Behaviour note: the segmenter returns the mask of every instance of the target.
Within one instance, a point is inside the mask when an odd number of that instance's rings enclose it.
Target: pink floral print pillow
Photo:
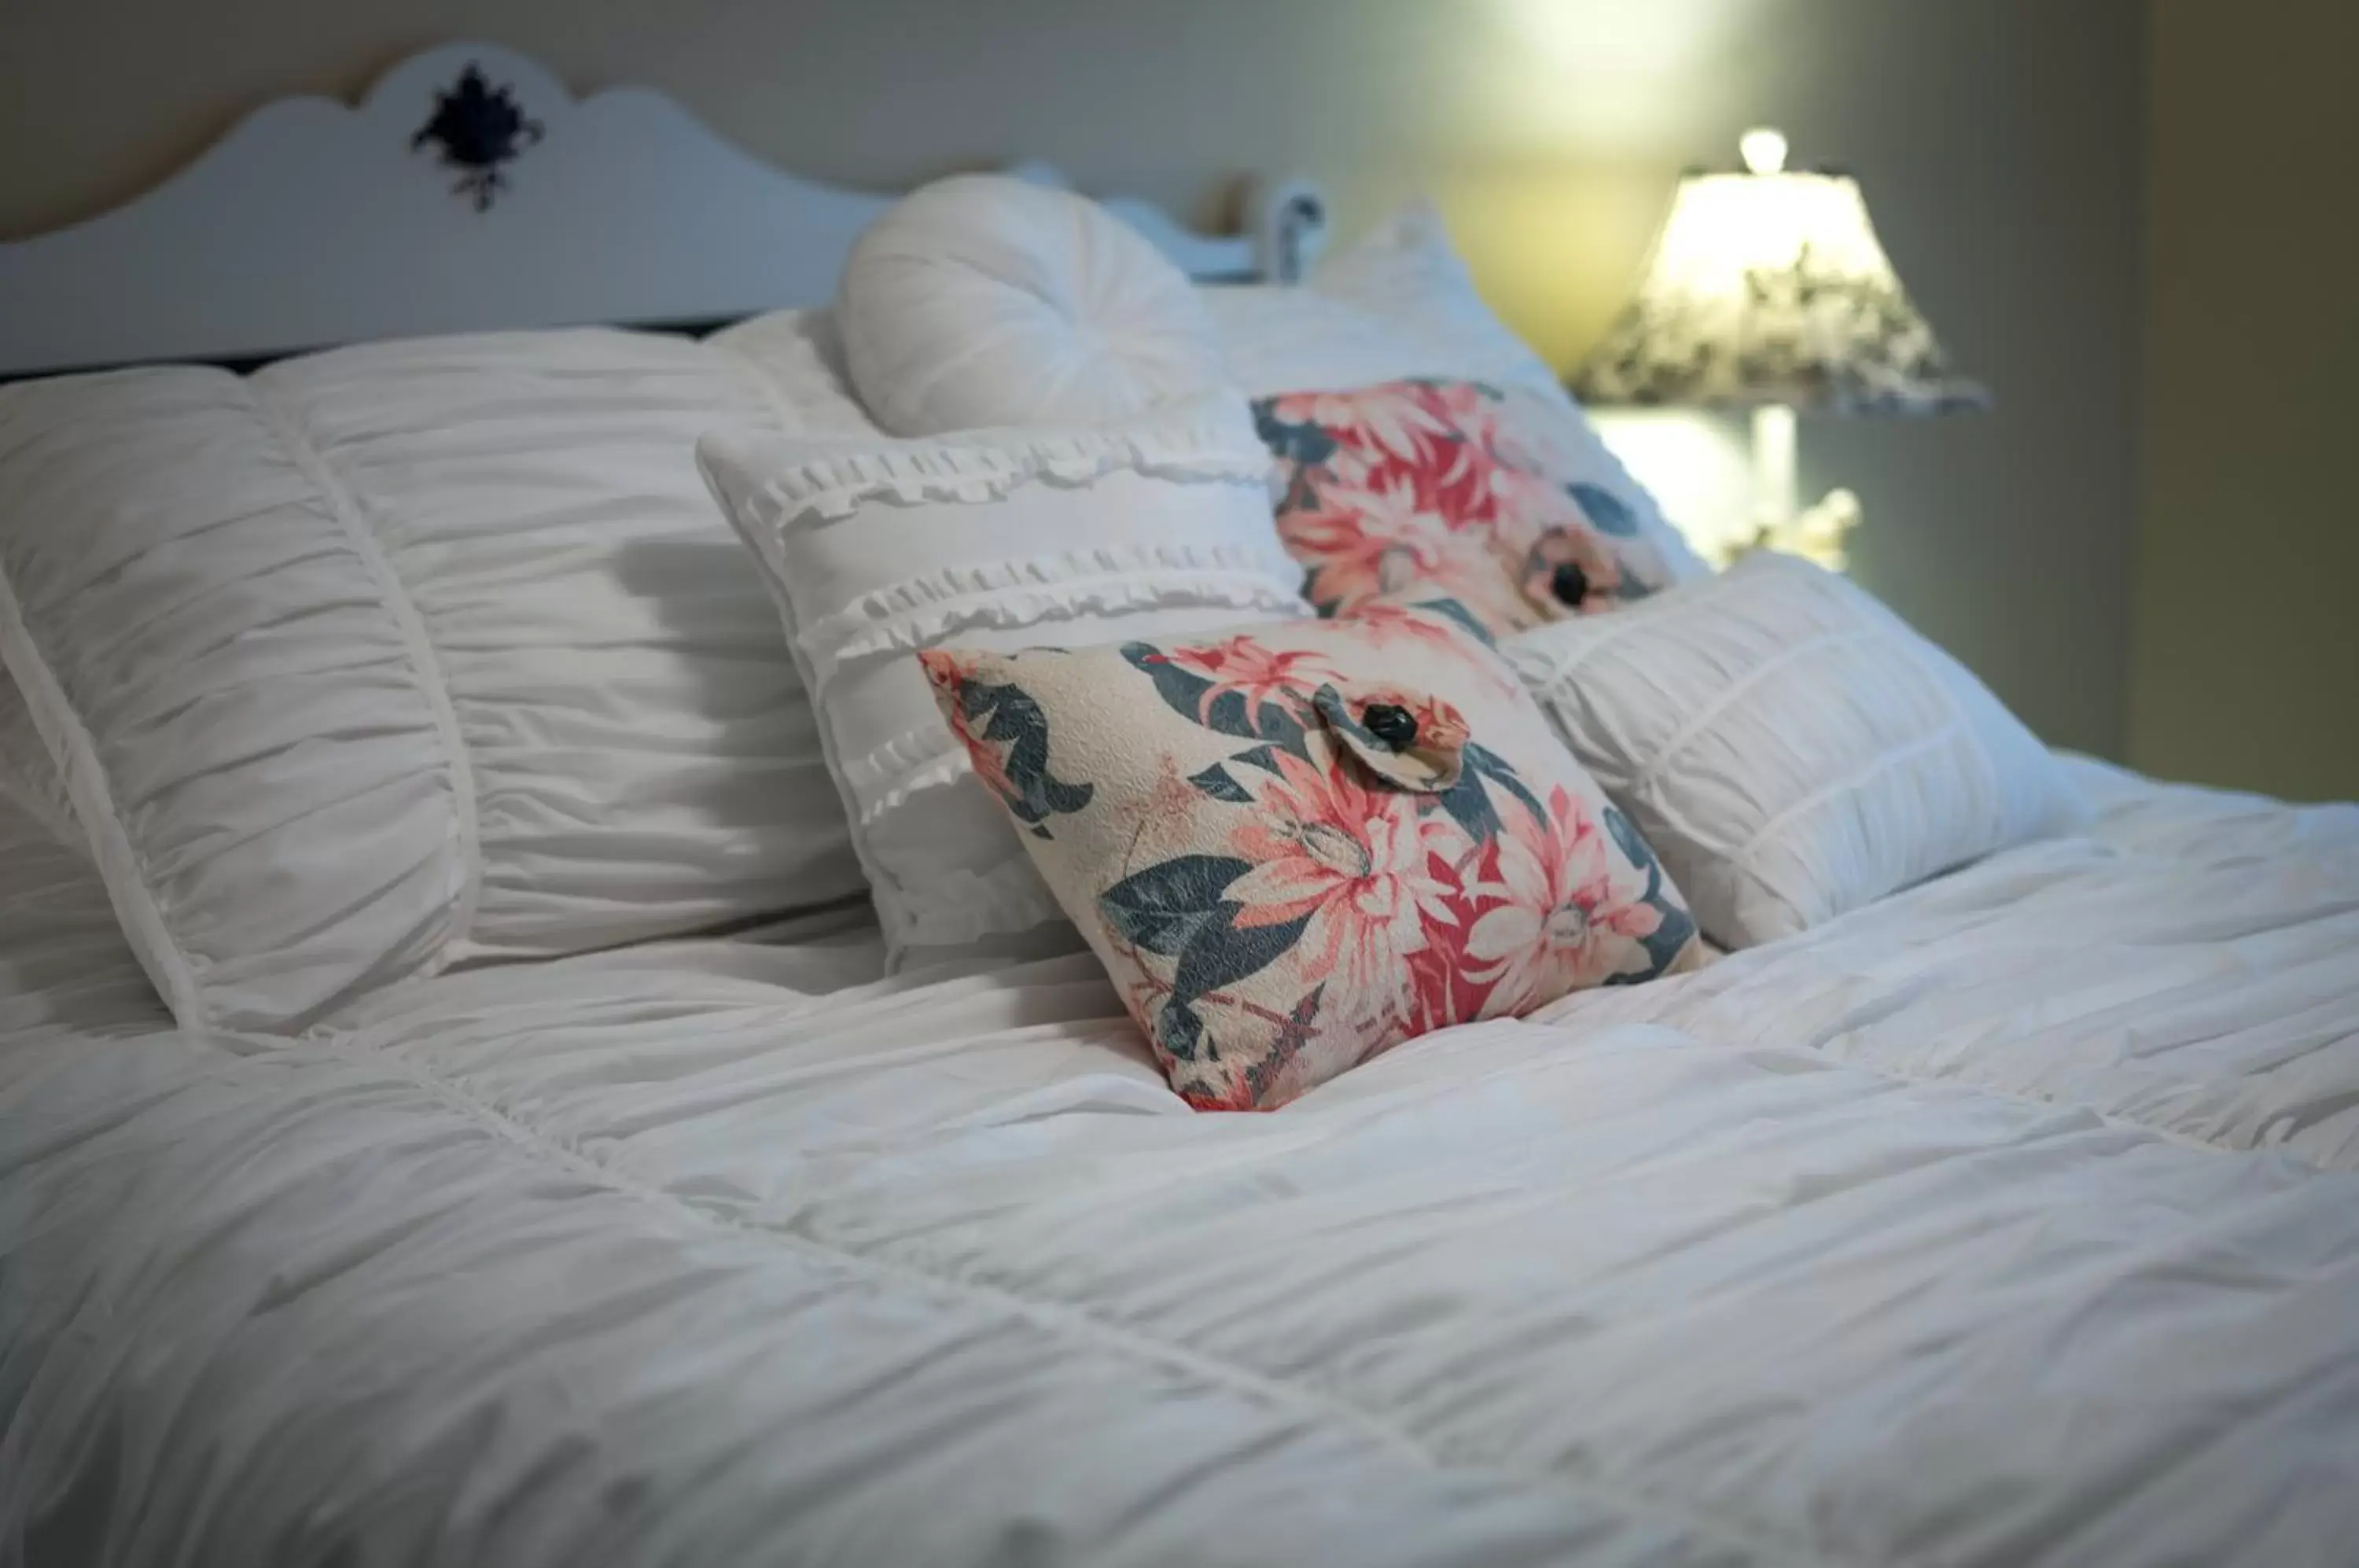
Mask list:
[[[1531,392],[1461,380],[1408,379],[1349,391],[1287,394],[1256,402],[1256,427],[1280,465],[1279,532],[1288,549],[1307,569],[1306,596],[1327,615],[1347,615],[1372,600],[1409,592],[1453,598],[1498,637],[1570,615],[1605,609],[1671,584],[1674,572],[1641,522],[1643,501],[1618,495],[1627,477],[1581,473],[1561,426],[1579,417]]]
[[[1408,1038],[1453,1024],[1527,1012],[1582,987],[1643,981],[1696,962],[1695,928],[1683,901],[1647,845],[1565,749],[1513,672],[1450,606],[1378,604],[1350,619],[1267,625],[1180,641],[999,653],[936,649],[919,655],[944,714],[972,757],[980,781],[1004,804],[1048,883],[1105,965],[1178,1092],[1201,1109],[1270,1109]]]

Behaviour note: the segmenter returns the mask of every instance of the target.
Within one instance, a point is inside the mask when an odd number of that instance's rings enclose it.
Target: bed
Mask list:
[[[1171,1094],[1107,977],[1087,954],[893,975],[865,911],[832,908],[763,931],[453,970],[349,1002],[296,1034],[176,1028],[125,941],[96,872],[20,803],[0,803],[0,1560],[17,1563],[2348,1563],[2359,1530],[2359,807],[2301,807],[2167,785],[2072,759],[2091,823],[1686,974],[1419,1038],[1263,1116],[1198,1115]],[[420,82],[475,63],[526,82],[530,64],[473,49],[423,56]],[[137,354],[234,352],[251,343],[133,347]]]

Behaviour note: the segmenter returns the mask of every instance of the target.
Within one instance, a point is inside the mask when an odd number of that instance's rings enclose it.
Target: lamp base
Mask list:
[[[1757,549],[1772,549],[1799,555],[1832,571],[1841,572],[1845,565],[1844,537],[1860,521],[1861,510],[1856,495],[1845,489],[1834,490],[1810,508],[1797,508],[1797,415],[1791,407],[1769,403],[1753,409],[1752,426],[1755,496],[1751,536],[1733,541],[1725,552],[1728,560]]]
[[[1847,567],[1846,536],[1860,523],[1863,514],[1858,497],[1846,488],[1836,488],[1810,506],[1777,522],[1756,522],[1753,535],[1732,541],[1725,549],[1720,566],[1757,550],[1774,550],[1799,556],[1837,573]]]

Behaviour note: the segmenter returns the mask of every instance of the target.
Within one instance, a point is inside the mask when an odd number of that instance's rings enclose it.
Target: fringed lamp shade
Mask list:
[[[1757,172],[1694,174],[1684,179],[1638,293],[1575,377],[1572,389],[1586,402],[1741,408],[1772,405],[1843,413],[1930,414],[1988,407],[1984,387],[1953,376],[1930,326],[1910,301],[1877,239],[1856,181],[1833,172],[1784,172],[1773,163]],[[1765,164],[1748,142],[1747,158]]]

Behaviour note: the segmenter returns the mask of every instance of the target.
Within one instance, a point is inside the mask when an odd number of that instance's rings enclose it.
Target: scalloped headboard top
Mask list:
[[[356,107],[317,97],[278,100],[257,110],[187,168],[151,192],[92,221],[0,247],[0,376],[157,359],[246,359],[377,337],[592,322],[656,324],[713,321],[831,299],[844,253],[891,196],[837,188],[788,175],[716,135],[674,101],[647,88],[616,87],[578,101],[538,62],[496,46],[451,43],[412,57],[383,75]],[[1145,201],[1109,201],[1194,278],[1294,281],[1324,236],[1325,206],[1314,188],[1293,180],[1255,191],[1242,235],[1200,235]],[[1027,163],[1012,172],[1061,183],[1054,170]]]

